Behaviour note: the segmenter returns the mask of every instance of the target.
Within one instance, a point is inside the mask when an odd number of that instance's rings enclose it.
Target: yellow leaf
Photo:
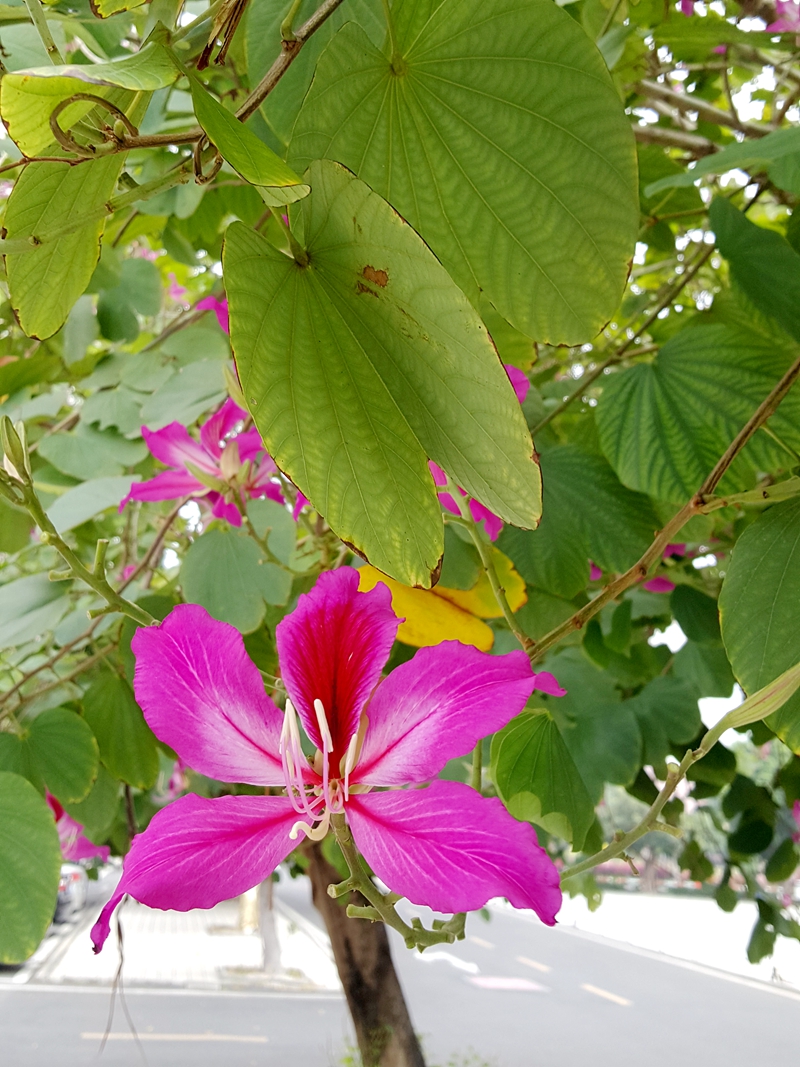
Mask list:
[[[454,604],[433,590],[425,590],[408,587],[386,576],[369,564],[359,569],[359,589],[366,592],[382,581],[392,593],[392,606],[395,613],[406,621],[400,624],[397,637],[404,643],[417,647],[434,646],[445,640],[457,640],[476,647],[482,651],[489,651],[493,645],[494,635],[490,627],[473,615]]]
[[[501,617],[502,612],[494,596],[487,575],[483,572],[475,586],[469,590],[457,590],[437,586],[434,591],[438,595],[473,615],[486,619]],[[492,558],[501,586],[504,590],[511,610],[515,612],[527,602],[526,584],[514,568],[511,560],[496,548],[492,547]]]

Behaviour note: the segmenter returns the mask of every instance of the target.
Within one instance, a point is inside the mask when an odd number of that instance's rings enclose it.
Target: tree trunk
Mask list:
[[[314,903],[322,915],[330,938],[335,960],[353,1022],[364,1067],[425,1067],[423,1056],[413,1028],[406,1003],[392,960],[386,929],[382,923],[346,917],[347,903],[362,905],[368,903],[356,892],[336,900],[327,895],[327,885],[341,881],[340,873],[324,858],[319,843],[307,848]]]

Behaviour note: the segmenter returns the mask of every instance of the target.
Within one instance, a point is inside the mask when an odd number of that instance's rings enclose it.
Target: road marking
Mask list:
[[[466,979],[469,983],[480,988],[493,990],[508,991],[549,992],[547,988],[523,978],[495,976],[478,976]]]
[[[590,984],[583,984],[581,988],[586,991],[617,1004],[621,1006],[632,1006],[632,1001],[602,989]]]
[[[449,952],[445,951],[436,951],[432,952],[428,951],[421,955],[417,955],[413,958],[423,962],[431,962],[442,961],[447,962],[454,967],[472,974],[478,974],[480,969],[476,963],[463,960]]]
[[[263,1044],[268,1042],[268,1037],[257,1035],[233,1035],[209,1033],[200,1034],[158,1033],[143,1032],[138,1035],[138,1041],[184,1042],[226,1042],[256,1044]],[[106,1040],[133,1041],[137,1040],[137,1035],[127,1032],[112,1032],[106,1035],[99,1032],[83,1032],[80,1037],[86,1040],[99,1041]]]
[[[474,943],[484,948],[488,949],[492,949],[496,946],[494,944],[486,940],[474,935],[470,935],[469,940]]]
[[[543,973],[550,973],[552,969],[550,966],[538,962],[523,956],[517,956],[516,961]]]

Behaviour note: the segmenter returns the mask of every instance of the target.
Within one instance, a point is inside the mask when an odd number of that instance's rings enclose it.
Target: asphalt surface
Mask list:
[[[696,1063],[708,1067],[732,1067],[799,1062],[800,995],[783,994],[746,979],[724,976],[694,965],[681,965],[562,929],[550,930],[531,919],[509,912],[495,912],[489,923],[471,917],[466,942],[427,951],[421,958],[394,942],[396,963],[431,1067],[642,1067],[669,1067]],[[346,1008],[341,997],[237,992],[128,991],[124,1003],[141,1041],[137,1045],[118,996],[109,1040],[97,1058],[110,1007],[110,993],[31,985],[0,988],[0,1064],[4,1067],[80,1067],[90,1063],[119,1067],[147,1064],[151,1067],[336,1067],[344,1062],[349,1032]],[[300,884],[280,888],[290,905],[318,922]]]

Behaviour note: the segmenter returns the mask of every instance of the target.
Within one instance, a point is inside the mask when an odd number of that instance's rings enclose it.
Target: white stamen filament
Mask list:
[[[346,802],[349,798],[349,778],[351,773],[355,766],[358,754],[359,742],[358,732],[355,733],[349,743],[345,759],[344,772],[344,799]]]
[[[280,742],[280,749],[287,793],[296,812],[314,818],[314,813],[306,793],[302,772],[303,761],[305,760],[301,745],[296,712],[291,701],[287,698]]]

